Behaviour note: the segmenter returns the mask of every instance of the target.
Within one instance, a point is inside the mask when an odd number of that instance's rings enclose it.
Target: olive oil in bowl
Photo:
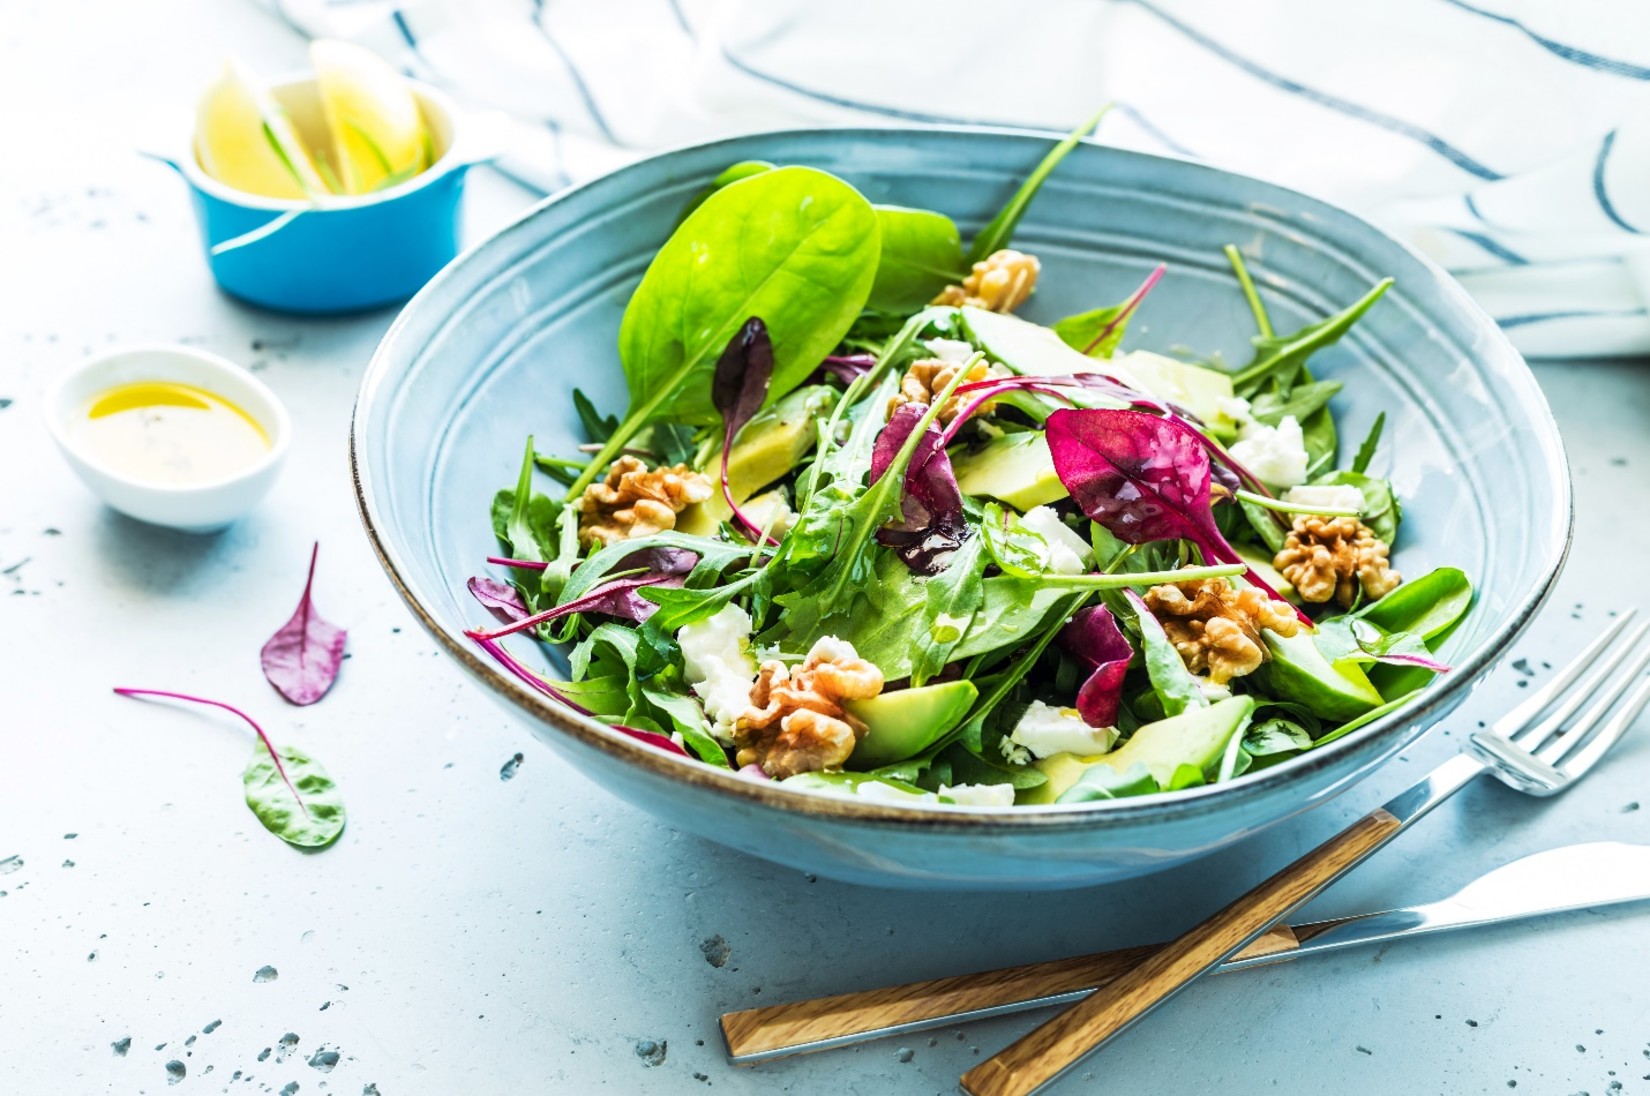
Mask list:
[[[264,427],[244,410],[218,394],[187,384],[169,381],[143,381],[119,385],[96,394],[68,432],[90,459],[119,475],[158,486],[191,487],[225,481],[252,468],[268,456],[273,444]]]

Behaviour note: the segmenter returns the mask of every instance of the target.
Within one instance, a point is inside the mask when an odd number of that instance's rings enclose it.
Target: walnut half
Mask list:
[[[778,660],[763,662],[751,691],[751,705],[736,721],[733,735],[738,765],[758,764],[771,778],[781,779],[802,773],[841,767],[866,729],[865,725],[843,709],[841,701],[878,696],[884,683],[880,669],[859,657],[851,644],[828,635],[816,641],[803,662],[794,671]]]
[[[633,537],[646,536],[674,528],[676,515],[687,506],[708,499],[714,490],[709,478],[682,465],[651,470],[638,458],[626,454],[614,462],[604,480],[591,484],[578,499],[580,542],[586,546],[596,543],[608,545]]]
[[[1040,270],[1040,261],[1034,256],[1011,249],[1002,249],[973,264],[971,271],[960,285],[949,285],[931,302],[936,305],[959,306],[966,305],[1002,313],[1012,312],[1029,298],[1035,286]]]
[[[1296,635],[1301,624],[1291,608],[1253,587],[1236,588],[1222,578],[1151,587],[1144,602],[1161,624],[1191,673],[1208,673],[1211,683],[1222,684],[1255,671],[1269,656],[1259,634],[1265,628],[1285,637]]]
[[[1367,600],[1375,600],[1394,590],[1402,581],[1401,574],[1391,569],[1389,562],[1390,547],[1357,518],[1303,515],[1296,519],[1282,549],[1275,556],[1274,565],[1306,602],[1322,603],[1334,598],[1342,607],[1351,608],[1360,592]]]
[[[900,406],[911,403],[928,406],[936,392],[942,392],[953,380],[962,364],[935,359],[926,359],[912,363],[902,378],[899,392],[891,397],[887,409],[887,417],[891,418]],[[941,408],[936,417],[940,426],[947,426],[961,411],[970,397],[953,394]],[[990,367],[983,359],[969,368],[962,382],[966,384],[987,380],[990,375]]]

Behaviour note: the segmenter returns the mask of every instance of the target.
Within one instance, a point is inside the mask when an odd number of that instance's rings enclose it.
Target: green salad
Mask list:
[[[1010,245],[1021,214],[1087,126],[1062,141],[966,248],[953,220],[939,211],[874,205],[845,181],[810,167],[741,162],[708,183],[661,246],[624,311],[617,352],[630,392],[622,417],[573,393],[587,444],[567,452],[539,453],[529,437],[517,480],[494,498],[490,516],[503,550],[468,588],[497,621],[467,634],[531,687],[660,751],[788,787],[894,803],[1001,807],[1094,801],[1219,783],[1315,749],[1403,705],[1446,667],[1433,652],[1474,598],[1468,576],[1451,567],[1404,579],[1390,560],[1401,533],[1401,499],[1378,472],[1383,415],[1358,445],[1342,445],[1333,406],[1342,382],[1313,378],[1309,361],[1378,303],[1390,279],[1341,311],[1292,333],[1275,331],[1235,247],[1225,249],[1257,327],[1252,360],[1240,367],[1122,347],[1162,268],[1123,301],[1040,325],[1014,314],[1035,297],[1040,261]],[[532,670],[508,646],[539,641],[562,653],[556,678]]]

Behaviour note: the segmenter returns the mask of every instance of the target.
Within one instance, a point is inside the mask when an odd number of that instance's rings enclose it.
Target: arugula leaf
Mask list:
[[[967,262],[972,264],[1009,245],[1016,227],[1044,182],[1064,158],[1089,134],[1093,131],[1110,107],[1109,103],[1088,120],[1073,130],[1047,154],[1021,185],[1003,208],[977,235],[966,257]]]
[[[1301,373],[1308,358],[1317,351],[1332,345],[1393,285],[1393,278],[1385,278],[1360,299],[1341,311],[1287,335],[1258,335],[1252,341],[1256,350],[1253,361],[1233,377],[1234,388],[1240,396],[1253,396],[1268,381],[1274,382],[1282,395],[1287,396]]]
[[[881,231],[881,251],[868,303],[868,308],[893,312],[909,312],[927,305],[946,285],[961,282],[967,275],[968,265],[965,261],[958,229],[951,217],[929,210],[880,205],[874,207]]]
[[[1286,417],[1293,416],[1305,426],[1309,417],[1326,408],[1331,398],[1345,387],[1341,381],[1329,380],[1297,384],[1287,396],[1271,391],[1261,392],[1251,403],[1250,414],[1256,421],[1275,427]]]
[[[588,442],[595,443],[605,442],[618,427],[619,421],[616,415],[602,416],[582,390],[576,387],[572,391],[572,401]]]
[[[1365,474],[1376,452],[1386,421],[1386,414],[1383,410],[1377,417],[1365,439],[1360,446],[1350,468],[1352,472],[1360,475]]]
[[[916,631],[915,651],[911,671],[911,686],[917,688],[944,669],[954,651],[970,629],[976,614],[984,602],[983,572],[987,557],[983,549],[983,537],[970,536],[953,555],[945,570],[925,581],[926,595],[921,619],[923,626]]]
[[[786,167],[769,170],[717,191],[689,216],[658,251],[627,306],[620,327],[620,355],[632,398],[629,412],[567,494],[570,499],[583,491],[641,428],[661,418],[706,426],[718,422],[708,383],[715,359],[749,316],[763,316],[773,345],[774,371],[768,399],[777,399],[802,382],[848,331],[869,295],[880,247],[880,228],[870,204],[846,182],[811,168]]]
[[[1208,707],[1209,701],[1168,637],[1162,626],[1138,594],[1128,590],[1126,597],[1142,640],[1142,651],[1148,675],[1154,692],[1161,703],[1165,718],[1176,716],[1191,708]]]
[[[1163,276],[1166,267],[1160,264],[1128,298],[1117,305],[1100,308],[1070,316],[1056,322],[1052,327],[1063,342],[1087,356],[1110,359],[1120,344],[1132,316],[1145,297]]]
[[[730,767],[725,749],[707,732],[705,718],[699,702],[691,696],[672,691],[655,684],[643,684],[641,688],[643,696],[650,705],[665,715],[691,751],[703,761],[724,768]]]

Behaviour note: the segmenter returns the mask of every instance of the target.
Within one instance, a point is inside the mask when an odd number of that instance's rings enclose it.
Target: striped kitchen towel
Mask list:
[[[822,124],[979,123],[1065,130],[1099,103],[1114,102],[1098,138],[1120,146],[1195,159],[1297,188],[1360,212],[1449,268],[1531,356],[1602,356],[1650,353],[1650,118],[1650,5],[1640,0],[1386,0],[1381,5],[1289,0],[1215,4],[1193,0],[949,0],[261,0],[305,34],[354,38],[473,106],[497,108],[513,118],[502,168],[548,193],[661,148],[753,130]]]

